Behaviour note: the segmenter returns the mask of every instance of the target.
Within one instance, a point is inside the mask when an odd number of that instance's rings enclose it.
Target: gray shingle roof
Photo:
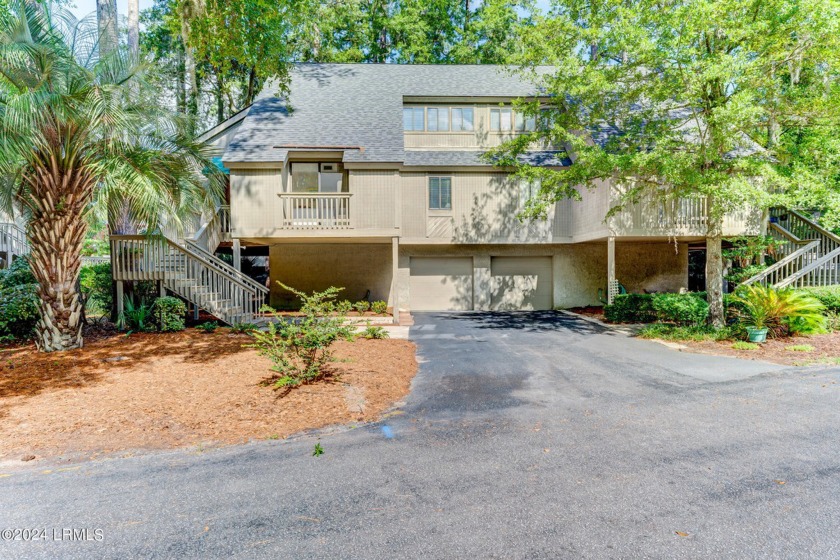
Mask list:
[[[405,152],[405,165],[410,166],[447,167],[470,166],[487,166],[487,162],[481,159],[481,151],[428,151],[412,150]],[[521,162],[537,166],[555,167],[571,165],[571,161],[563,151],[536,151],[523,154],[518,158]]]
[[[289,92],[286,100],[267,92],[256,100],[223,157],[223,162],[284,162],[287,150],[336,147],[343,149],[345,162],[398,162],[419,161],[423,156],[404,151],[403,137],[402,108],[404,97],[525,97],[539,94],[534,84],[505,67],[483,65],[309,64],[300,64],[292,68]],[[438,158],[461,162],[451,165],[487,165],[477,159],[477,152],[435,152]]]

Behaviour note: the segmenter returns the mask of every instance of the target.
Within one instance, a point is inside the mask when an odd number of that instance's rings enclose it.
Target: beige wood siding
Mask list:
[[[552,257],[491,257],[491,310],[543,310],[552,308]]]
[[[470,310],[473,306],[473,273],[472,258],[442,257],[411,257],[410,262],[410,273],[409,284],[411,309],[415,311],[423,311]]]
[[[399,209],[397,205],[397,193],[400,183],[400,177],[398,171],[370,171],[352,170],[349,174],[349,191],[352,195],[350,200],[351,222],[356,229],[385,229],[398,227]]]
[[[419,177],[415,174],[403,181],[403,208],[402,213],[405,218],[405,229],[402,234],[404,238],[411,239],[425,238],[433,242],[448,242],[462,244],[491,243],[553,243],[556,237],[554,211],[550,210],[546,219],[520,221],[516,216],[524,209],[519,181],[504,173],[435,172]],[[428,210],[427,187],[429,176],[443,176],[452,177],[452,211]],[[419,222],[419,215],[423,216],[423,226]]]
[[[266,170],[231,170],[231,218],[232,236],[237,237],[268,237],[273,236],[281,215],[280,199],[277,195],[282,191],[282,171],[278,169]]]

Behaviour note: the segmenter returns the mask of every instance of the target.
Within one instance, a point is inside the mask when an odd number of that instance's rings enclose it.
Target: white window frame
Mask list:
[[[472,133],[475,129],[476,112],[474,106],[454,106],[450,108],[450,128],[452,132]],[[469,111],[472,116],[470,122],[470,128],[463,128],[463,121],[464,123],[463,115],[465,111]],[[455,124],[455,112],[460,111],[460,117],[461,127],[456,129]]]
[[[514,129],[514,113],[511,107],[492,107],[490,110],[490,130],[493,132],[512,132]],[[508,120],[508,128],[502,128],[502,116],[505,114],[509,115]],[[494,126],[493,119],[494,114],[498,114],[498,121],[497,126]]]
[[[422,106],[403,106],[403,122],[404,132],[424,132],[426,128],[426,108]],[[408,129],[405,128],[405,115],[406,111],[411,111],[412,118],[411,120],[412,128]],[[414,127],[415,123],[415,112],[419,112],[422,116],[422,125],[419,129]]]

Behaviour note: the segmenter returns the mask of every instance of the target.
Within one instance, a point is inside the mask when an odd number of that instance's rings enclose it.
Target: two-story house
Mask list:
[[[702,240],[705,230],[704,201],[643,202],[608,220],[604,218],[615,200],[614,186],[606,183],[591,191],[582,189],[583,200],[558,202],[545,220],[520,221],[518,215],[534,187],[487,163],[479,156],[487,149],[536,126],[535,121],[512,108],[514,98],[541,99],[534,85],[506,68],[482,65],[313,65],[295,66],[287,95],[264,94],[247,110],[206,134],[230,174],[230,233],[234,246],[264,246],[269,253],[270,278],[304,290],[319,290],[332,285],[345,287],[344,297],[380,299],[405,310],[460,310],[545,309],[596,304],[613,277],[630,291],[676,291],[688,287],[688,242]],[[540,166],[574,166],[573,156],[558,147],[528,154]],[[725,235],[745,234],[757,225],[735,216],[727,220]],[[291,297],[272,281],[271,304],[281,305]]]
[[[161,244],[139,236],[112,236],[112,260],[119,308],[124,280],[157,280],[166,289],[232,323],[254,319],[269,290],[239,270],[243,254],[268,256],[271,304],[277,308],[292,304],[292,297],[276,281],[307,291],[343,286],[343,299],[387,300],[397,317],[399,310],[534,310],[599,304],[623,286],[630,291],[678,291],[688,287],[689,243],[703,243],[707,216],[704,199],[643,200],[606,220],[621,187],[606,182],[592,190],[580,189],[582,201],[560,201],[540,220],[520,221],[519,214],[536,187],[489,163],[480,157],[486,150],[537,126],[534,119],[516,111],[512,103],[515,99],[544,99],[534,85],[508,68],[483,65],[380,65],[304,64],[293,67],[287,93],[264,92],[253,105],[202,135],[229,176],[229,206],[203,218],[197,230],[183,239],[168,238]],[[533,164],[556,167],[575,165],[574,156],[558,146],[525,154]],[[758,234],[761,222],[754,213],[726,217],[724,235]],[[233,267],[212,256],[220,244],[233,249]]]

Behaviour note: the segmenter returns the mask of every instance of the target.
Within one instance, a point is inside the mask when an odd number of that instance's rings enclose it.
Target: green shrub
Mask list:
[[[39,300],[37,284],[30,283],[0,288],[0,337],[6,340],[13,338],[20,339],[30,338],[33,334],[35,326],[39,317]]]
[[[652,304],[652,295],[646,294],[622,294],[615,296],[613,304],[604,306],[604,314],[607,321],[615,323],[645,323],[654,321],[657,317]]]
[[[125,303],[125,308],[118,322],[118,327],[134,332],[150,332],[155,330],[155,326],[153,320],[151,307],[145,303],[135,304],[132,298],[126,298]]]
[[[840,313],[840,286],[831,286],[827,287],[819,287],[803,289],[799,291],[817,299],[825,306],[826,310],[835,313]]]
[[[9,288],[22,285],[32,284],[36,284],[37,282],[30,268],[28,257],[16,257],[9,267],[0,271],[0,288]]]
[[[716,329],[709,325],[702,325],[682,326],[660,323],[645,326],[637,335],[639,338],[650,339],[657,339],[673,341],[703,341],[712,340],[716,341],[733,339],[737,337],[737,333],[732,327],[727,327],[720,329]]]
[[[176,331],[180,331],[185,329],[186,304],[181,300],[175,297],[166,296],[157,298],[152,305],[152,312],[154,316],[154,320],[159,330],[165,332]]]
[[[709,306],[707,302],[693,294],[684,294],[665,293],[652,295],[652,305],[658,320],[665,322],[671,322],[683,325],[696,325],[704,323],[709,314]]]
[[[827,332],[833,332],[840,331],[840,313],[835,312],[831,311],[827,311],[825,314],[826,323],[825,325]]]
[[[741,268],[735,268],[724,277],[731,283],[738,284],[765,270],[768,266],[764,264],[756,264]]]
[[[759,348],[759,344],[742,341],[736,341],[732,346],[733,349],[740,350],[756,350]]]
[[[80,285],[81,291],[85,298],[86,311],[90,313],[105,314],[109,314],[113,308],[112,271],[110,263],[102,263],[82,267],[80,273]]]
[[[230,329],[231,332],[237,334],[248,334],[259,329],[258,325],[251,323],[245,322],[247,323],[237,323],[231,326]]]
[[[386,339],[390,337],[388,331],[381,326],[369,325],[362,331],[361,336],[367,339]]]
[[[265,313],[272,314],[276,313],[276,309],[271,306],[267,304],[262,304],[259,309],[260,314],[261,313]]]
[[[276,322],[269,323],[267,331],[253,332],[255,342],[252,346],[273,362],[272,370],[278,374],[266,383],[286,394],[295,387],[328,378],[332,375],[326,364],[332,360],[331,346],[338,340],[353,338],[353,330],[346,322],[346,316],[341,313],[332,313],[335,309],[334,301],[341,288],[332,287],[322,292],[304,293],[281,284],[282,287],[298,296],[302,302],[301,310],[305,316],[296,318],[286,318]]]
[[[342,300],[336,302],[334,306],[334,311],[341,314],[345,315],[353,310],[353,304],[348,300]]]
[[[385,314],[387,311],[387,302],[383,301],[374,301],[371,305],[371,309],[373,313],[378,314]]]
[[[361,314],[362,314],[366,312],[370,309],[370,303],[364,300],[362,300],[355,303],[354,306],[355,310]]]
[[[194,328],[206,334],[210,334],[216,331],[219,326],[217,322],[213,321],[211,322],[206,322],[196,325]]]
[[[804,334],[823,332],[825,328],[824,305],[817,299],[803,292],[789,289],[779,290],[757,284],[739,287],[732,300],[740,305],[738,312],[742,322],[749,326],[759,328],[767,328],[773,336],[782,336],[795,333]]]

